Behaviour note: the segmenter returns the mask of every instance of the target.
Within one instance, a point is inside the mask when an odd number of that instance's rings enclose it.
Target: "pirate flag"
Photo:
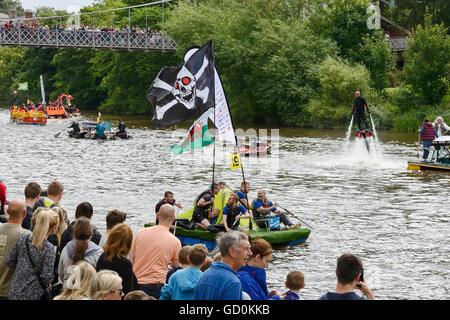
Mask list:
[[[213,41],[211,40],[201,48],[189,56],[185,55],[185,61],[183,65],[175,67],[164,67],[159,73],[147,92],[147,98],[154,108],[152,123],[153,129],[169,126],[190,119],[194,119],[199,117],[215,105],[215,84],[214,86],[215,73],[213,51]]]

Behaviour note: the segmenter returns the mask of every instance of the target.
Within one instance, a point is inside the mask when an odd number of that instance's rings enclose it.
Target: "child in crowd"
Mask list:
[[[178,254],[179,263],[180,265],[176,267],[171,268],[167,273],[166,276],[166,284],[169,283],[169,280],[172,275],[179,270],[180,270],[189,266],[189,263],[187,258],[190,250],[192,247],[188,245],[182,247]]]
[[[158,300],[151,296],[150,296],[143,291],[141,290],[133,290],[135,291],[131,291],[125,295],[124,300]]]
[[[300,290],[304,288],[305,285],[304,280],[304,275],[302,272],[298,271],[290,271],[287,276],[285,284],[286,288],[290,289],[286,293],[281,296],[282,300],[299,300],[299,296],[298,294]]]
[[[202,273],[201,268],[204,264],[208,253],[206,246],[203,244],[196,244],[190,249],[188,257],[188,266],[182,270],[178,271],[171,276],[168,284],[164,285],[161,292],[160,300],[194,300],[195,289]]]

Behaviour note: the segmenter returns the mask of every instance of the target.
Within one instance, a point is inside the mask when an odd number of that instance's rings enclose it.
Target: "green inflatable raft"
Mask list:
[[[255,222],[252,223],[253,228],[257,230],[248,230],[249,224],[249,219],[242,219],[239,225],[248,231],[252,239],[262,238],[269,242],[273,247],[284,247],[306,242],[311,230],[306,228],[301,228],[277,231],[270,231],[266,229],[258,229]],[[199,243],[204,243],[209,250],[213,250],[216,246],[216,238],[219,234],[197,229],[191,230],[180,227],[177,227],[174,233],[180,240],[183,245],[191,245]],[[220,213],[215,223],[216,224],[222,223],[222,211],[226,204],[229,196],[233,191],[229,188],[223,188],[215,197],[214,208],[220,209]],[[177,216],[177,219],[191,219],[195,205],[195,202],[193,208],[192,208],[181,213]],[[149,223],[144,226],[150,227],[155,224]]]

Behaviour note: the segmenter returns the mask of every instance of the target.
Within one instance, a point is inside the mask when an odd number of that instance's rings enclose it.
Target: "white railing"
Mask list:
[[[406,51],[407,49],[407,37],[390,37],[389,40],[389,46],[391,51],[396,51],[394,52],[402,51]]]
[[[175,41],[163,34],[159,33],[136,33],[130,32],[90,31],[81,30],[39,29],[12,28],[14,29],[4,29],[0,30],[0,46],[42,47],[81,48],[106,49],[117,50],[128,50],[133,51],[137,50],[152,51],[176,51],[176,46]]]

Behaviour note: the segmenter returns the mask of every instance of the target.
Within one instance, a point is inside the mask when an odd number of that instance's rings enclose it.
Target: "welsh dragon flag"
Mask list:
[[[193,125],[189,128],[188,134],[181,144],[176,144],[170,147],[175,155],[181,154],[185,151],[206,146],[214,142],[214,138],[211,137],[208,131],[208,119],[210,115],[213,110],[211,109],[202,114],[199,119],[195,121]]]

